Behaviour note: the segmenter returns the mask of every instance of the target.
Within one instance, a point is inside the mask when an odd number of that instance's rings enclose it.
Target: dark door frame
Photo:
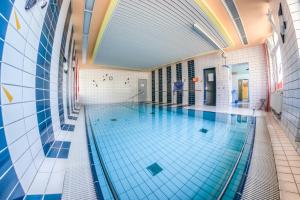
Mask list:
[[[204,102],[204,105],[207,105],[216,106],[216,91],[217,93],[216,88],[216,67],[210,67],[212,68],[207,68],[203,69],[204,83],[204,100],[203,98]],[[207,81],[207,77],[205,72],[209,70],[213,70],[214,76],[214,100],[213,102],[208,104],[206,98],[207,98],[207,94],[206,91],[207,93],[206,87]]]

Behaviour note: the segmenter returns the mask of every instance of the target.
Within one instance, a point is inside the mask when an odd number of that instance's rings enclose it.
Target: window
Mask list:
[[[279,38],[277,33],[273,28],[273,33],[271,37],[269,38],[267,43],[268,45],[269,54],[270,68],[270,74],[271,92],[275,92],[277,90],[281,90],[283,87],[283,72],[281,51],[280,47]]]

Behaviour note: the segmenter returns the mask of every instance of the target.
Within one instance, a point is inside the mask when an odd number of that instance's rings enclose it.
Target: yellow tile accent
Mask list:
[[[21,25],[17,14],[15,10],[14,11],[15,21],[17,30],[20,30],[21,29]]]
[[[93,52],[92,59],[94,61],[96,54],[97,51],[100,46],[104,33],[111,17],[114,10],[115,10],[118,0],[111,0],[111,1],[107,10],[103,21],[99,30],[99,31],[96,42]]]
[[[13,100],[13,97],[9,91],[3,86],[2,87],[4,92],[10,104]]]
[[[206,0],[194,0],[196,3],[200,8],[206,15],[212,23],[217,29],[224,37],[227,42],[230,45],[228,46],[233,46],[235,45],[233,40],[228,32],[217,16],[215,14],[209,6],[205,1]]]

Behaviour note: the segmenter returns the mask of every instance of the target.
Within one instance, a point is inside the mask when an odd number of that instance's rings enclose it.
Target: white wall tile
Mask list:
[[[228,65],[234,64],[245,63],[249,63],[250,91],[250,107],[253,108],[253,107],[257,108],[259,105],[260,99],[265,99],[266,97],[267,86],[266,79],[267,81],[266,63],[263,48],[263,46],[255,46],[257,47],[246,48],[238,50],[232,51],[226,53]],[[228,69],[221,66],[225,62],[222,59],[221,55],[213,54],[214,55],[203,56],[194,58],[195,64],[195,76],[199,77],[199,81],[195,85],[195,97],[196,105],[203,105],[203,101],[204,97],[203,92],[203,69],[208,68],[215,67],[216,71],[217,83],[216,81],[217,93],[216,101],[217,106],[229,106],[231,99],[231,82],[230,75],[231,73]],[[181,61],[182,65],[183,76],[183,80],[185,80],[184,86],[184,90],[188,90],[188,77],[187,60]],[[174,63],[172,66],[172,82],[176,81],[176,66]],[[186,91],[183,95],[183,103],[186,104],[188,103],[188,92]],[[173,97],[176,104],[176,94],[174,94]]]
[[[28,136],[24,135],[23,136],[16,140],[16,141],[9,145],[8,146],[11,156],[12,162],[14,163],[27,151],[29,147],[27,137]],[[18,169],[20,169],[19,167]]]
[[[22,80],[23,74],[22,70],[19,69],[11,66],[7,64],[3,63],[2,62],[1,69],[1,82],[4,83],[8,84],[12,84],[20,86],[22,85]]]
[[[113,103],[125,101],[132,101],[130,98],[138,93],[138,79],[147,79],[147,85],[149,90],[151,86],[151,72],[124,71],[126,70],[101,69],[87,69],[85,70],[80,70],[79,80],[80,88],[80,103]],[[148,101],[152,100],[150,90],[147,92],[147,97]],[[138,101],[138,96],[134,97],[134,101]],[[109,76],[113,76],[113,80],[109,80]],[[98,87],[95,86],[94,79]],[[126,80],[129,78],[129,81]],[[108,76],[105,75],[108,74]],[[127,84],[124,83],[127,82]]]
[[[26,192],[28,191],[30,186],[33,181],[33,179],[34,179],[37,172],[37,168],[36,170],[35,166],[33,162],[31,162],[29,167],[27,169],[25,173],[21,179],[20,180],[21,183],[24,191]]]
[[[2,105],[2,106],[3,124],[6,125],[10,124],[23,118],[23,109],[22,104],[9,104],[7,105]],[[6,129],[5,130],[6,132]]]
[[[9,125],[5,126],[5,131],[7,143],[10,144],[25,134],[25,127],[24,120],[20,120],[16,122]]]

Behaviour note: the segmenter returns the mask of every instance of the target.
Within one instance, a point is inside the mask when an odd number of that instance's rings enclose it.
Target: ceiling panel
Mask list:
[[[94,63],[97,64],[130,67],[147,68],[161,65],[187,58],[199,54],[216,50],[214,46],[202,36],[193,30],[193,24],[197,24],[220,46],[224,48],[228,46],[227,42],[210,21],[194,0],[119,0],[104,33],[99,46],[96,48]]]

